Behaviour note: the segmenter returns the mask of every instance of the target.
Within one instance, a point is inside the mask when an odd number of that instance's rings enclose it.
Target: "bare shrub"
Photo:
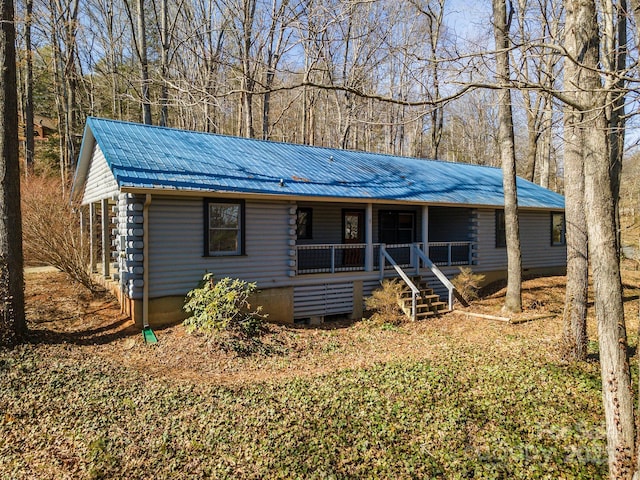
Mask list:
[[[23,243],[25,263],[51,265],[65,273],[69,278],[94,292],[102,289],[93,281],[88,271],[89,257],[89,242],[88,235],[81,236],[79,214],[71,205],[67,196],[63,194],[62,186],[59,179],[39,176],[32,176],[23,181],[21,191],[23,227]]]
[[[382,325],[386,324],[399,325],[406,319],[399,304],[399,300],[403,286],[395,279],[393,280],[384,280],[380,288],[373,291],[371,296],[366,299],[365,304],[366,309],[374,312],[370,319],[373,323]]]
[[[452,283],[460,295],[467,301],[477,300],[479,296],[478,293],[485,279],[485,275],[475,273],[468,267],[459,267],[460,272],[457,276],[453,278]]]

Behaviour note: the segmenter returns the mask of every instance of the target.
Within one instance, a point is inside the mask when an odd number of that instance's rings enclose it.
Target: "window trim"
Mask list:
[[[495,224],[495,248],[506,248],[506,224],[505,211],[502,209],[496,209],[494,218]]]
[[[550,245],[555,247],[556,245],[561,247],[566,246],[566,217],[564,212],[550,212]],[[560,242],[554,242],[554,215],[562,215],[562,223],[560,235],[561,239]]]
[[[205,198],[203,204],[204,216],[204,248],[203,257],[217,257],[240,256],[246,255],[245,244],[245,233],[246,229],[245,216],[245,200],[241,199],[209,198]],[[233,204],[239,206],[239,223],[238,227],[239,235],[239,250],[232,252],[212,252],[209,250],[210,230],[210,204]]]
[[[309,240],[313,239],[313,207],[297,207],[296,216],[296,235],[298,240]],[[306,211],[307,221],[306,227],[304,235],[300,235],[299,228],[300,226],[298,222],[299,218],[297,214],[304,211],[305,213]]]

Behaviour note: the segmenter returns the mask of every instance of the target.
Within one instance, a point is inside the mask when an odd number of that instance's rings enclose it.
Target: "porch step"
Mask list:
[[[427,282],[420,277],[414,277],[410,280],[415,284],[419,291],[416,300],[416,320],[421,320],[435,316],[444,313],[448,312],[448,303],[440,301],[440,297],[430,288]],[[398,304],[406,315],[411,319],[412,299],[412,292],[409,286],[405,286],[402,291],[398,300]]]

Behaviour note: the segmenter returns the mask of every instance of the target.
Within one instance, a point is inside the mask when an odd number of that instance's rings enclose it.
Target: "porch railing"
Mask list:
[[[412,304],[411,311],[411,317],[414,322],[417,317],[417,297],[420,293],[420,291],[413,282],[396,262],[392,256],[387,252],[384,244],[379,245],[379,263],[382,267],[380,270],[380,283],[384,280],[385,263],[388,261],[392,267],[410,289],[411,291]]]
[[[415,247],[415,252],[418,257],[423,263],[436,277],[448,290],[448,307],[450,311],[453,310],[453,301],[454,291],[455,287],[442,271],[429,259],[421,249]]]
[[[296,245],[296,256],[297,274],[329,273],[355,271],[364,271],[366,267],[366,256],[367,244],[330,244]],[[473,242],[429,242],[427,257],[437,266],[471,265],[473,261]],[[400,268],[419,267],[417,251],[422,249],[423,243],[393,244],[385,245],[386,252],[392,256]],[[380,252],[381,244],[373,244],[373,270],[380,270]],[[387,264],[383,268],[392,269],[391,265]]]
[[[314,245],[297,245],[296,250],[297,274],[324,273],[329,273],[353,271],[363,271],[365,268],[365,258],[366,244],[318,244]]]

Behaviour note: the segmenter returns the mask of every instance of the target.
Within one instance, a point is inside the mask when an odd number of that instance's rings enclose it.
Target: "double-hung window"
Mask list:
[[[497,248],[506,247],[506,235],[505,218],[505,214],[504,210],[495,210],[495,247]]]
[[[240,255],[244,254],[244,201],[213,199],[205,199],[205,256],[213,256]]]
[[[312,239],[312,208],[304,207],[298,207],[297,212],[297,239]]]
[[[565,217],[564,213],[557,212],[553,212],[551,215],[551,246],[562,246],[566,245],[566,230]]]

